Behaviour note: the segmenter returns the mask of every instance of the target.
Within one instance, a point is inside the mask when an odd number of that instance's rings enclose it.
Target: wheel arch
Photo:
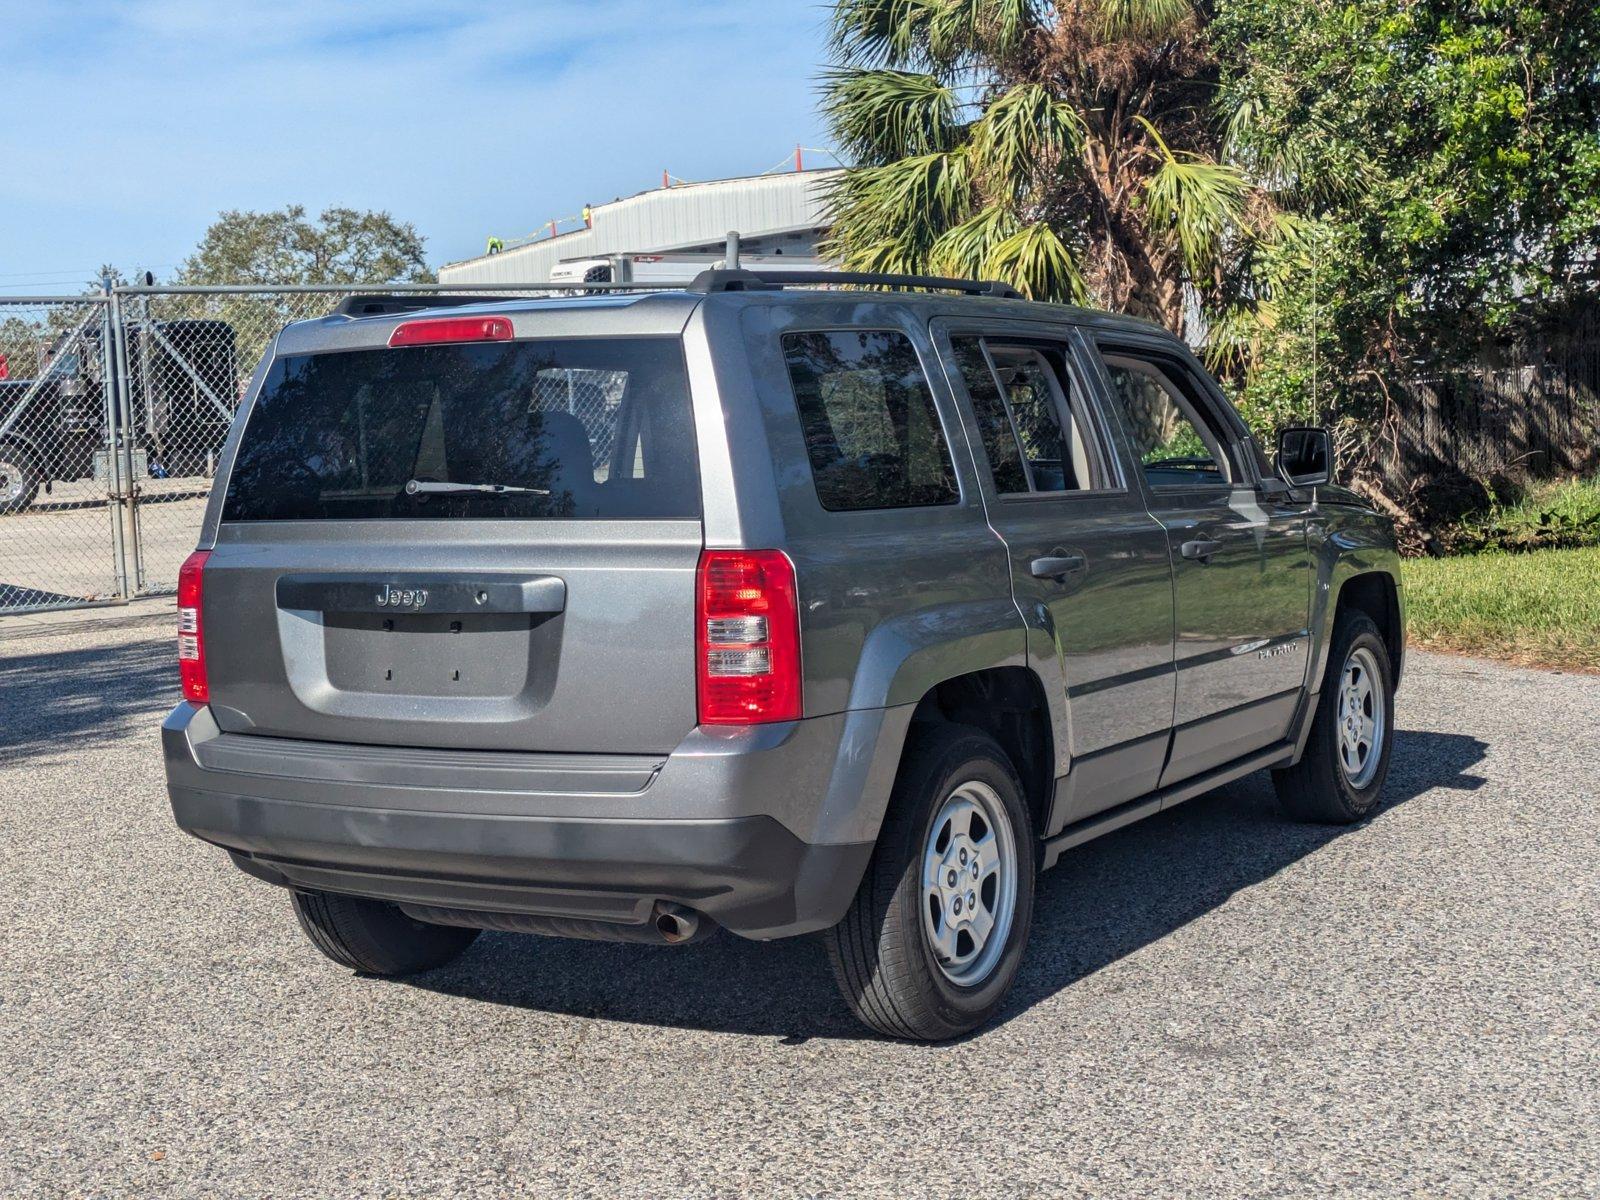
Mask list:
[[[1045,686],[1031,666],[999,665],[951,676],[930,687],[916,704],[910,727],[947,723],[973,727],[993,736],[1007,754],[1020,779],[1036,835],[1043,837],[1054,791],[1054,732]]]
[[[1353,574],[1344,579],[1337,593],[1334,609],[1334,620],[1343,611],[1350,610],[1362,612],[1370,618],[1378,628],[1388,654],[1395,685],[1399,684],[1404,650],[1404,633],[1400,589],[1393,574],[1383,570],[1371,570]]]

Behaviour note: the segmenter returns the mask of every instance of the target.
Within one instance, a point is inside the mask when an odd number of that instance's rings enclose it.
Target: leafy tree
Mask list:
[[[1334,271],[1339,301],[1356,303],[1374,324],[1361,340],[1381,354],[1405,354],[1407,333],[1445,336],[1451,348],[1472,346],[1540,304],[1562,301],[1596,283],[1600,201],[1600,7],[1588,0],[1229,0],[1211,32],[1230,67],[1221,98],[1231,121],[1230,151],[1259,177],[1273,178],[1296,211],[1321,223],[1320,265]]]
[[[98,329],[105,311],[96,305],[64,303],[35,308],[27,306],[9,310],[0,322],[0,355],[6,359],[10,379],[17,380],[35,378],[44,367],[47,353],[61,335],[87,328]],[[80,294],[86,297],[103,295],[103,282],[115,286],[128,282],[114,266],[103,265],[93,281],[85,281]]]
[[[1223,0],[1210,33],[1225,69],[1218,103],[1229,122],[1226,153],[1255,179],[1270,181],[1280,203],[1304,220],[1303,236],[1277,248],[1271,285],[1224,331],[1251,366],[1248,402],[1274,414],[1344,418],[1359,473],[1376,476],[1375,447],[1393,437],[1407,382],[1424,372],[1445,369],[1552,312],[1593,302],[1600,236],[1600,5],[1580,0]],[[1386,480],[1389,490],[1410,492],[1430,480]]]
[[[424,260],[424,239],[410,223],[397,221],[387,212],[364,212],[338,207],[327,209],[313,222],[302,205],[271,212],[224,211],[209,227],[196,250],[182,263],[173,282],[188,285],[239,285],[316,284],[349,285],[354,291],[363,285],[435,281]],[[273,336],[289,321],[326,314],[338,297],[267,291],[259,294],[158,297],[129,304],[137,320],[214,319],[229,325],[241,380],[254,368]],[[214,331],[207,336],[213,341],[224,335]]]
[[[45,342],[45,334],[41,323],[13,315],[7,315],[0,323],[0,356],[6,360],[9,374],[12,379],[30,378],[37,373],[40,358]]]
[[[1264,251],[1289,233],[1264,189],[1222,156],[1228,122],[1212,103],[1220,69],[1206,37],[1209,7],[1178,0],[837,0],[832,17],[833,64],[824,72],[822,106],[838,144],[857,161],[835,187],[833,247],[849,267],[1001,278],[1036,299],[1085,300],[1156,319],[1180,334],[1189,327],[1196,299],[1215,320],[1245,287]]]
[[[186,284],[367,284],[433,281],[424,259],[424,239],[411,224],[395,220],[388,212],[364,212],[342,207],[326,208],[316,221],[308,220],[304,206],[295,205],[271,212],[224,211],[207,230],[198,248],[181,264],[175,282]]]

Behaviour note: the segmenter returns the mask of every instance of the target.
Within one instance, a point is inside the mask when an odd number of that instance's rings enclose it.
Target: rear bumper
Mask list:
[[[843,916],[864,871],[892,781],[909,709],[853,713],[723,734],[698,731],[671,755],[635,756],[505,754],[336,745],[220,733],[207,708],[183,703],[166,718],[163,739],[169,793],[178,826],[229,851],[242,870],[282,886],[332,891],[405,903],[642,924],[658,900],[687,905],[743,936],[767,939],[827,928]]]

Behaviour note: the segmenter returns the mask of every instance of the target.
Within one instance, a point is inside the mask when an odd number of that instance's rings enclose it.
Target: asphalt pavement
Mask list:
[[[25,511],[0,515],[0,625],[9,619],[8,609],[35,608],[79,600],[101,600],[118,595],[119,555],[104,483],[85,480],[56,483]],[[209,479],[194,477],[174,479],[141,479],[139,486],[137,557],[130,546],[122,551],[127,576],[142,579],[145,590],[169,592],[175,588],[178,567],[194,548],[205,508]]]
[[[357,977],[326,962],[300,936],[283,893],[234,871],[223,854],[176,831],[164,795],[155,726],[176,697],[169,608],[149,607],[86,618],[0,619],[0,1197],[951,1196],[1583,1196],[1600,1192],[1600,679],[1414,654],[1403,690],[1389,800],[1373,821],[1349,831],[1291,825],[1277,815],[1266,776],[1252,777],[1071,853],[1042,881],[1030,955],[999,1022],[959,1044],[931,1048],[876,1039],[852,1023],[814,940],[755,945],[726,935],[685,949],[484,935],[456,965],[406,983]]]

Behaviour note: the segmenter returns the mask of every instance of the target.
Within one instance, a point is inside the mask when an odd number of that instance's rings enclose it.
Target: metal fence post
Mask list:
[[[124,506],[123,460],[118,451],[118,405],[115,381],[114,321],[113,302],[109,276],[102,279],[101,331],[102,395],[105,429],[104,445],[108,486],[107,505],[111,520],[113,563],[118,599],[127,600],[132,594],[129,581]]]
[[[114,334],[115,398],[122,426],[121,456],[123,469],[122,474],[127,483],[125,510],[127,514],[127,533],[133,593],[142,595],[145,590],[139,511],[139,492],[134,455],[135,424],[133,420],[130,377],[128,369],[126,319],[119,295],[114,291],[110,294],[111,324]]]

